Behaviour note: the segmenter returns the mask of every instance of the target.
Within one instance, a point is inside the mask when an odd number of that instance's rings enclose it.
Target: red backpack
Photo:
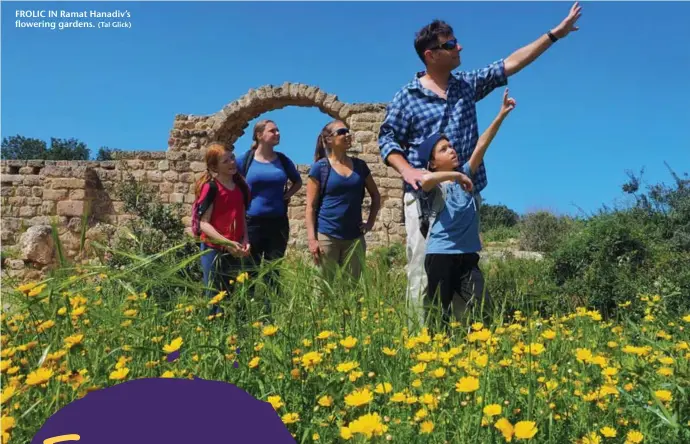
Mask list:
[[[192,232],[195,237],[201,237],[200,221],[203,215],[214,201],[217,193],[217,185],[215,179],[208,180],[209,189],[208,192],[203,199],[200,198],[195,201],[192,208],[192,222],[191,226]],[[248,185],[242,176],[238,172],[233,176],[233,180],[242,192],[245,207],[245,211],[249,206],[251,199],[251,193]]]

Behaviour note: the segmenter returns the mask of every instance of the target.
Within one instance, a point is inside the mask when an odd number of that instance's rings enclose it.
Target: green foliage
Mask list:
[[[550,265],[548,261],[538,261],[530,259],[513,259],[491,261],[480,266],[484,274],[487,288],[496,305],[505,307],[505,311],[509,313],[517,309],[523,310],[527,308],[531,310],[539,310],[546,315],[563,310],[572,305],[569,301],[565,299],[558,288],[548,274]]]
[[[504,242],[513,239],[517,239],[520,234],[519,227],[515,226],[511,227],[501,226],[489,229],[484,232],[483,222],[482,220],[482,240],[485,242]]]
[[[198,248],[185,233],[185,227],[182,221],[182,215],[181,204],[166,204],[162,203],[155,192],[144,182],[135,181],[130,173],[128,178],[119,183],[114,190],[118,199],[123,201],[125,212],[134,216],[125,226],[120,228],[113,251],[108,262],[110,266],[117,267],[130,264],[142,257],[148,257],[167,250],[173,250],[170,254],[161,256],[159,260],[170,264],[178,264],[187,260],[189,256],[198,253]],[[187,275],[192,279],[201,279],[201,270],[198,261],[191,261],[187,266],[179,270],[181,279]]]
[[[85,143],[73,138],[67,139],[51,138],[51,145],[48,149],[45,141],[34,138],[27,138],[20,135],[16,135],[8,138],[4,138],[2,142],[2,159],[11,160],[88,160],[90,156],[90,152]]]
[[[662,291],[667,295],[666,308],[675,313],[690,309],[690,242],[690,194],[687,179],[682,179],[673,172],[674,185],[656,184],[649,187],[647,193],[640,192],[640,178],[631,174],[631,180],[623,186],[623,191],[635,197],[635,204],[627,208],[613,210],[605,209],[591,217],[564,239],[552,253],[553,264],[550,273],[555,283],[561,287],[563,292],[582,298],[583,304],[596,307],[606,313],[612,313],[617,305],[629,300],[640,292],[656,293]]]
[[[123,151],[118,149],[113,149],[106,147],[101,147],[97,154],[96,161],[107,161],[116,160],[116,155]]]
[[[498,228],[513,227],[517,225],[520,218],[518,214],[513,210],[504,205],[492,205],[484,202],[480,207],[480,215],[482,230],[490,230]]]
[[[564,238],[573,226],[573,221],[566,217],[559,217],[547,211],[539,211],[525,215],[521,218],[519,226],[520,230],[519,244],[521,249],[526,250],[544,252],[548,252],[553,251]]]
[[[683,251],[690,251],[690,181],[686,172],[683,179],[667,165],[673,180],[672,186],[661,183],[648,186],[648,193],[640,192],[643,171],[637,176],[628,172],[630,181],[623,185],[623,191],[635,197],[635,208],[647,227],[653,230],[655,235],[670,243],[672,248]]]
[[[609,313],[616,304],[627,300],[639,290],[638,285],[639,275],[649,268],[650,252],[644,240],[644,233],[629,224],[625,214],[602,214],[588,222],[584,229],[570,235],[552,255],[554,261],[552,275],[557,285],[563,286],[565,292],[581,298],[586,306],[591,304]]]

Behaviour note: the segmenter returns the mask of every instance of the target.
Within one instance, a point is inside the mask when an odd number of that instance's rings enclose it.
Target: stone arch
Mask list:
[[[401,178],[393,169],[384,165],[380,157],[377,139],[380,126],[383,121],[386,107],[386,103],[349,103],[339,100],[337,95],[325,92],[320,87],[297,83],[286,82],[280,86],[266,85],[252,89],[214,114],[202,116],[178,114],[175,118],[169,140],[165,166],[173,170],[169,176],[177,175],[179,179],[175,185],[175,192],[169,195],[169,202],[184,202],[186,212],[190,209],[195,196],[191,192],[191,186],[207,167],[203,161],[207,144],[212,141],[220,141],[234,147],[237,140],[244,135],[249,123],[264,113],[292,106],[316,108],[333,118],[345,121],[353,133],[354,146],[349,150],[352,154],[366,161],[376,181],[382,196],[382,208],[375,229],[367,235],[367,241],[370,245],[383,244],[404,238],[404,226],[400,225],[403,211]],[[306,243],[306,229],[303,223],[305,208],[305,187],[290,201],[289,218],[297,223],[291,224],[291,238],[300,243]],[[298,165],[298,169],[305,179],[309,165]],[[369,200],[366,196],[364,212],[368,211]]]
[[[346,121],[353,111],[352,106],[339,100],[337,95],[328,93],[316,86],[311,86],[299,83],[291,83],[287,82],[280,86],[265,85],[257,89],[251,89],[244,95],[226,106],[212,117],[214,121],[212,128],[215,138],[231,145],[238,139],[243,136],[250,122],[264,113],[284,108],[288,106],[314,107],[333,118]]]

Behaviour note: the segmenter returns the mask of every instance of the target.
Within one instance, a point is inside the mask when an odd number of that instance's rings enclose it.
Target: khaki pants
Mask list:
[[[362,263],[365,259],[366,249],[366,244],[364,236],[351,240],[341,240],[318,232],[318,239],[320,248],[322,252],[321,257],[321,267],[322,271],[328,274],[329,282],[337,271],[336,266],[345,267],[349,273],[355,280],[359,279],[362,269]]]

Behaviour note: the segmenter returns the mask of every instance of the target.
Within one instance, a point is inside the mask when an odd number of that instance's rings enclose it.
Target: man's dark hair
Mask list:
[[[439,45],[439,37],[448,37],[454,34],[454,32],[451,26],[445,22],[437,19],[422,28],[416,35],[414,44],[416,52],[423,63],[425,63],[424,54],[426,50]]]

